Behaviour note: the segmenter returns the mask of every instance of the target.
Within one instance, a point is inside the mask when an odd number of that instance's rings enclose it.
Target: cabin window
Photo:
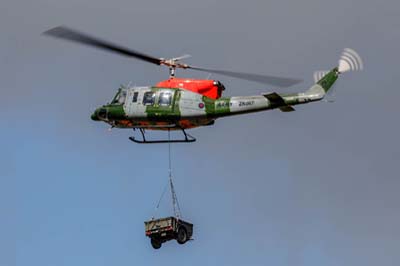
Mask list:
[[[159,98],[158,103],[160,106],[167,106],[171,105],[172,97],[172,96],[171,92],[162,92],[159,94]]]
[[[134,92],[132,102],[135,103],[137,102],[138,96],[138,92]]]
[[[143,104],[146,105],[153,105],[155,100],[155,93],[153,92],[145,92],[143,98]]]

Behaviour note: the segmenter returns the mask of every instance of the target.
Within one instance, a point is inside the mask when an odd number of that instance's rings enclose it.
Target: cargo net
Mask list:
[[[170,191],[172,200],[173,212],[175,217],[177,218],[181,218],[181,212],[178,199],[175,190],[173,182],[172,166],[171,153],[171,142],[168,142],[168,182],[165,187],[160,197],[156,207],[155,210],[155,214],[156,214],[160,206],[162,200],[165,194],[168,187],[170,188]],[[170,131],[168,128],[168,140],[171,140]],[[154,214],[152,218],[154,219]]]

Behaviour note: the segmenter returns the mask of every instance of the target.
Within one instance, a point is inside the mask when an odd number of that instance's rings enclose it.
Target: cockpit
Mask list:
[[[119,87],[117,94],[116,94],[111,102],[111,104],[118,105],[123,105],[125,102],[127,94],[127,89],[123,87],[121,87],[120,89]]]

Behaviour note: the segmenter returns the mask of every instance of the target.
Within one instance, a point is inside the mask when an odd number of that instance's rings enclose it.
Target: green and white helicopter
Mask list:
[[[62,26],[51,29],[43,34],[79,43],[131,57],[155,64],[167,66],[170,71],[170,78],[153,86],[136,87],[138,86],[120,87],[111,102],[96,109],[90,118],[95,121],[102,121],[116,128],[130,128],[139,130],[142,136],[140,140],[133,137],[128,138],[137,143],[193,142],[197,139],[185,132],[186,129],[213,125],[216,119],[235,115],[277,109],[283,112],[291,112],[295,110],[293,106],[322,100],[326,95],[341,73],[362,70],[363,66],[362,58],[353,50],[346,47],[342,53],[338,66],[329,71],[318,71],[314,73],[315,84],[305,92],[285,94],[280,94],[273,92],[252,96],[221,97],[224,87],[221,82],[214,80],[175,78],[175,68],[190,69],[229,76],[281,87],[287,87],[300,82],[300,80],[295,79],[219,70],[196,67],[185,64],[180,61],[188,55],[170,59],[157,58],[110,43]],[[181,130],[184,135],[184,139],[177,139],[147,140],[145,136],[145,130]]]

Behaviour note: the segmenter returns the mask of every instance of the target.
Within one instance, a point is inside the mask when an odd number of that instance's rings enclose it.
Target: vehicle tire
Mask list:
[[[155,239],[151,239],[151,244],[154,249],[158,249],[161,248],[162,244],[163,243],[159,240]]]
[[[181,226],[182,227],[179,227],[177,234],[177,241],[179,244],[183,244],[188,241],[188,239],[187,232],[185,228]]]

